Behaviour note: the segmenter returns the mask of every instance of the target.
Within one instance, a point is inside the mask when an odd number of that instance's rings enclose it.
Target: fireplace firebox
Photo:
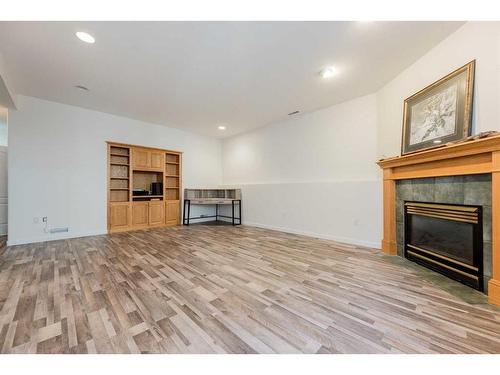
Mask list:
[[[482,206],[459,205],[413,202],[406,201],[404,205],[405,218],[404,249],[404,255],[408,259],[463,283],[478,290],[483,291],[483,247],[482,224]]]

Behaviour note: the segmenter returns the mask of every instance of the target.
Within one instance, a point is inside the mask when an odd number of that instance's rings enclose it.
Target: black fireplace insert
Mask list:
[[[483,257],[482,206],[442,204],[418,202],[405,202],[404,208],[405,218],[404,255],[408,259],[481,291],[483,290]]]

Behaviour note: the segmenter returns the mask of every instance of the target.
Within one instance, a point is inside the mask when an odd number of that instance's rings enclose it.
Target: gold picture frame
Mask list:
[[[474,60],[454,71],[411,96],[404,101],[401,153],[403,155],[433,148],[449,142],[457,141],[470,136],[471,131],[473,96],[475,61]]]

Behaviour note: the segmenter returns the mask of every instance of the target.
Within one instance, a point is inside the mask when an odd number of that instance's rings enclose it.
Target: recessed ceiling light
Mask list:
[[[331,78],[337,74],[337,70],[332,66],[331,66],[323,69],[319,72],[320,76],[325,79]]]
[[[90,90],[86,87],[82,85],[75,85],[77,86],[73,86],[76,88],[83,91],[88,91]]]
[[[91,35],[85,32],[76,32],[76,34],[75,35],[81,40],[87,43],[91,44],[95,43],[95,38]]]
[[[434,140],[433,143],[435,144],[439,144],[443,142],[440,140]]]
[[[218,128],[220,130],[226,130],[226,126],[222,125],[219,125]]]

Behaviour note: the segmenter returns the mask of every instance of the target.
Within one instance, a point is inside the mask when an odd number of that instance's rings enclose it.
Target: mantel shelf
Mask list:
[[[377,163],[384,171],[384,180],[395,180],[447,176],[453,176],[491,173],[495,171],[499,171],[493,160],[493,154],[500,152],[500,135],[496,135],[476,140],[449,145],[439,148],[382,160]]]
[[[426,163],[431,161],[451,159],[467,156],[494,152],[495,151],[500,151],[500,134],[471,141],[462,142],[444,146],[429,150],[383,159],[376,163],[383,169],[416,164]]]

